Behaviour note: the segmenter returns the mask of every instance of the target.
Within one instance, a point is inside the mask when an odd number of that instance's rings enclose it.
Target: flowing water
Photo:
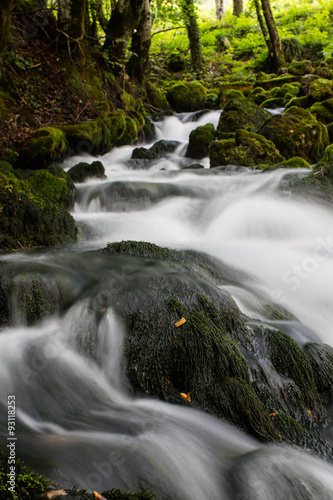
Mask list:
[[[194,249],[210,254],[243,275],[242,285],[225,286],[245,315],[260,319],[264,317],[261,304],[268,299],[287,308],[300,321],[301,329],[288,321],[286,325],[301,344],[314,338],[333,346],[333,214],[329,208],[305,201],[296,200],[278,187],[289,171],[281,170],[266,173],[234,168],[209,170],[207,157],[201,163],[206,168],[191,170],[181,168],[192,162],[184,157],[190,131],[199,125],[218,122],[219,112],[210,112],[194,120],[191,114],[173,116],[155,124],[158,139],[178,140],[180,144],[175,153],[154,162],[146,169],[136,169],[130,160],[133,147],[120,147],[101,158],[106,170],[107,180],[90,180],[78,186],[74,215],[83,235],[77,244],[49,251],[3,254],[0,259],[17,276],[11,299],[11,327],[2,329],[0,337],[1,436],[7,438],[7,395],[15,395],[17,406],[17,452],[27,463],[54,478],[63,486],[75,486],[100,491],[114,487],[135,490],[149,487],[159,499],[199,500],[242,499],[333,498],[333,466],[303,450],[264,445],[233,427],[202,412],[149,399],[134,398],[130,393],[122,362],[122,346],[126,332],[121,320],[104,299],[111,289],[134,287],[141,271],[126,260],[109,261],[88,251],[103,248],[108,241],[141,240],[176,249]],[[35,272],[47,276],[49,288],[58,290],[59,302],[53,306],[53,314],[40,325],[27,327],[27,319],[15,313],[26,274]],[[98,322],[91,307],[91,296],[98,300],[100,318]],[[82,160],[93,161],[85,156],[72,158],[63,166],[67,169]],[[333,441],[332,427],[327,427],[327,440]],[[71,304],[64,310],[61,303]]]

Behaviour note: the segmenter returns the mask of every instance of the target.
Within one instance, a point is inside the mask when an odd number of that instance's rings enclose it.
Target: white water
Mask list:
[[[148,487],[155,491],[158,499],[205,500],[253,498],[260,500],[294,498],[284,481],[287,473],[291,482],[300,481],[312,499],[333,498],[333,466],[300,452],[262,445],[225,423],[197,410],[186,409],[147,399],[136,399],[130,396],[123,371],[121,355],[124,327],[111,309],[105,310],[101,299],[100,314],[104,315],[97,328],[88,298],[74,303],[64,316],[58,315],[39,326],[30,328],[19,326],[2,330],[0,337],[1,402],[6,403],[8,393],[17,395],[20,451],[27,462],[37,465],[65,485],[75,485],[100,491],[114,487],[137,489]],[[241,309],[251,317],[261,318],[258,296],[283,305],[299,319],[307,329],[309,338],[318,338],[333,346],[333,213],[326,207],[280,195],[278,186],[286,171],[263,172],[243,171],[180,170],[184,145],[168,158],[154,163],[149,170],[130,170],[126,164],[131,155],[132,147],[119,148],[101,158],[107,172],[107,181],[92,180],[78,186],[79,194],[74,216],[88,237],[69,249],[42,254],[6,255],[1,259],[12,262],[51,264],[80,290],[85,279],[96,279],[95,263],[89,263],[79,256],[86,250],[101,248],[108,242],[129,239],[147,241],[172,248],[201,250],[246,273],[241,286],[226,287]],[[185,144],[190,131],[197,126],[209,122],[217,123],[218,113],[204,115],[199,122],[191,122],[186,115],[171,117],[157,125],[158,138],[175,139]],[[234,494],[228,473],[236,458],[245,464],[239,479],[245,493]],[[131,187],[128,197],[117,191],[117,204],[106,206],[110,202],[108,192],[116,183]],[[67,263],[66,253],[77,254],[77,265]],[[69,160],[66,169],[81,160],[92,161],[87,156]],[[247,457],[250,452],[256,453],[253,459]],[[251,463],[259,463],[253,471]]]

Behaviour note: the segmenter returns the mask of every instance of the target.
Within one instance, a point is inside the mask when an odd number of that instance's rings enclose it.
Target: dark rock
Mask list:
[[[133,150],[131,159],[153,160],[165,157],[169,154],[174,152],[180,144],[180,142],[176,141],[161,140],[155,143],[154,143],[152,147],[148,149],[143,147],[137,148]]]
[[[314,72],[314,69],[310,60],[304,60],[302,61],[293,61],[288,67],[288,72],[292,75],[297,75],[301,76],[306,74],[310,74]]]
[[[295,107],[291,107],[282,115],[276,115],[269,117],[257,132],[273,142],[282,155],[287,159],[297,156],[302,157],[311,164],[317,162],[322,156],[328,144],[328,133],[326,127],[315,119],[308,111]]]
[[[185,156],[189,158],[193,158],[200,159],[208,156],[208,150],[210,143],[214,140],[215,136],[215,128],[213,124],[206,124],[206,125],[198,127],[190,133],[189,144]]]
[[[179,83],[170,88],[167,93],[167,98],[170,105],[175,111],[180,112],[189,112],[199,110],[203,108],[205,103],[206,94],[206,90],[200,83],[196,82],[192,82],[188,83]]]
[[[233,99],[228,101],[220,118],[217,128],[217,133],[220,137],[222,133],[228,133],[235,132],[240,129],[247,130],[253,132],[257,131],[260,126],[270,115],[269,113],[258,106],[254,103],[244,99]]]
[[[82,162],[72,167],[68,170],[68,174],[71,178],[74,183],[80,183],[84,182],[89,178],[96,178],[105,179],[106,177],[105,173],[105,169],[103,165],[100,161],[95,161],[91,164]]]

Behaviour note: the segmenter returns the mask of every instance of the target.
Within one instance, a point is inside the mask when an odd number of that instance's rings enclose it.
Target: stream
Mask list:
[[[195,161],[184,157],[189,133],[199,125],[218,122],[220,112],[179,114],[155,123],[157,139],[176,140],[180,142],[175,152],[153,162],[145,169],[137,168],[131,157],[134,146],[122,146],[101,157],[107,176],[105,180],[92,179],[77,185],[77,197],[73,215],[82,234],[77,244],[52,249],[0,254],[0,263],[7,266],[16,283],[11,296],[11,326],[0,330],[0,380],[1,438],[7,440],[7,396],[16,395],[16,455],[64,487],[74,486],[99,491],[116,488],[134,491],[147,488],[154,492],[157,500],[200,500],[333,499],[333,464],[296,447],[265,445],[225,422],[199,410],[165,403],[151,398],[136,398],[130,391],[123,366],[122,351],[126,329],[114,308],[104,303],[105,296],[120,288],[131,290],[140,278],[140,273],[153,271],[139,269],[132,258],[108,259],[103,255],[91,257],[93,251],[105,247],[107,243],[125,240],[145,241],[177,250],[190,249],[206,253],[224,263],[236,275],[242,272],[242,284],[223,285],[243,313],[254,319],[264,319],[263,297],[286,308],[300,321],[286,321],[285,329],[301,345],[313,340],[333,346],[333,212],[326,206],[298,200],[280,189],[284,176],[304,174],[283,169],[265,173],[244,168],[209,169],[208,157],[199,162],[206,168],[183,169]],[[50,309],[52,313],[42,322],[31,327],[18,311],[20,289],[34,273],[45,276],[58,301]],[[80,161],[94,162],[93,157],[79,156],[68,159],[63,166],[67,170]],[[100,314],[98,322],[90,306],[92,297],[98,302]],[[333,444],[333,422],[325,430],[327,442]]]

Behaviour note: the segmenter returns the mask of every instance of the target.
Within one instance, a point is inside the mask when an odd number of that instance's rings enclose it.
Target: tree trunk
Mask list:
[[[222,18],[225,14],[225,11],[224,0],[215,0],[216,13],[216,17],[220,22]]]
[[[235,16],[239,16],[242,13],[243,9],[243,0],[233,0],[233,13]]]
[[[134,31],[137,27],[140,21],[141,12],[143,3],[144,0],[118,0],[115,8],[112,13],[107,27],[106,38],[103,49],[108,51],[109,56],[114,72],[119,72],[123,69],[125,62],[127,48]]]
[[[2,63],[4,54],[6,50],[9,36],[11,22],[11,18],[12,0],[1,0],[0,7],[0,77],[2,73]]]
[[[85,49],[84,44],[87,0],[58,0],[58,29],[61,31],[59,39],[59,48],[63,54],[68,54],[71,60],[76,59],[84,62],[85,58]]]
[[[187,29],[190,48],[192,66],[194,71],[198,71],[202,68],[203,58],[201,48],[199,27],[198,27],[196,15],[195,13],[193,0],[182,0],[181,5]]]
[[[151,41],[151,29],[152,25],[150,5],[150,0],[144,0],[139,23],[136,31],[132,36],[131,50],[133,54],[132,55],[127,66],[127,72],[132,78],[140,83],[143,82],[149,59],[149,52]]]
[[[269,0],[261,0],[262,8],[270,39],[271,45],[271,56],[273,60],[274,67],[275,71],[285,67],[286,65],[282,46],[270,6]]]
[[[264,39],[270,54],[272,51],[272,47],[268,32],[266,26],[264,18],[263,18],[260,6],[260,0],[254,0],[258,21],[264,38]]]
[[[108,22],[103,10],[103,5],[102,0],[91,0],[90,6],[91,8],[91,13],[93,21],[97,26],[97,20],[104,32],[105,33],[106,33]],[[97,33],[97,28],[96,31]]]

